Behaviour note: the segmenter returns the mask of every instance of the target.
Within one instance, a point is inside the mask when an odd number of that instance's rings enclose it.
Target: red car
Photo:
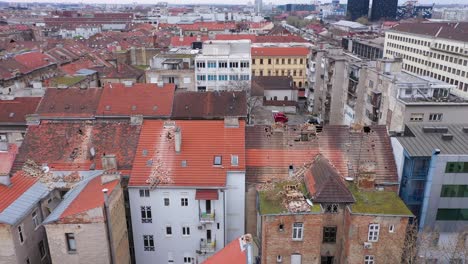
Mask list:
[[[288,118],[285,114],[281,112],[278,112],[273,114],[273,119],[274,117],[275,122],[287,123],[288,122]]]

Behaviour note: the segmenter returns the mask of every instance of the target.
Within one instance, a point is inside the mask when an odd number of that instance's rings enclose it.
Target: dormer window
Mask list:
[[[214,159],[213,164],[216,166],[221,166],[222,164],[222,156],[214,156]]]

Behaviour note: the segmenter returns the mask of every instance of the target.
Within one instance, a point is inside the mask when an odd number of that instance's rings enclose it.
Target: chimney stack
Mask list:
[[[181,133],[181,129],[178,127],[176,127],[175,132],[175,150],[178,154],[181,150],[181,140],[182,142]]]
[[[0,184],[5,186],[9,186],[11,185],[11,181],[10,176],[9,174],[3,174],[1,175],[0,176]]]
[[[117,169],[117,163],[116,156],[113,154],[102,155],[102,169],[106,171],[107,170]]]

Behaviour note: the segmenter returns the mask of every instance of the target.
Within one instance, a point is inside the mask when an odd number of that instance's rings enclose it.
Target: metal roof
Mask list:
[[[27,190],[18,198],[5,209],[4,211],[0,212],[0,223],[5,223],[11,225],[15,225],[27,214],[35,207],[36,207],[38,202],[49,194],[50,191],[47,186],[39,181],[38,181]]]
[[[468,128],[468,124],[444,124],[440,123],[436,125],[432,122],[431,124],[425,123],[423,124],[411,124],[407,125],[406,135],[402,137],[397,137],[398,140],[402,145],[410,156],[415,157],[426,157],[431,156],[434,149],[440,149],[441,154],[449,154],[468,155],[468,131],[465,132],[463,128]],[[449,132],[424,132],[423,129],[425,127],[430,129],[435,127],[440,128],[447,128]],[[453,139],[449,140],[441,138],[443,134],[453,134]]]

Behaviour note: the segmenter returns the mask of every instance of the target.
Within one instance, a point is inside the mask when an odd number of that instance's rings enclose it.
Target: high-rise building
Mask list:
[[[348,0],[347,11],[347,15],[351,20],[355,20],[359,18],[364,16],[366,17],[368,16],[369,8],[369,0]]]
[[[255,12],[257,13],[261,13],[263,8],[263,5],[262,0],[255,0]]]
[[[370,20],[375,21],[382,19],[395,19],[396,17],[397,12],[398,0],[373,0],[372,4]]]

